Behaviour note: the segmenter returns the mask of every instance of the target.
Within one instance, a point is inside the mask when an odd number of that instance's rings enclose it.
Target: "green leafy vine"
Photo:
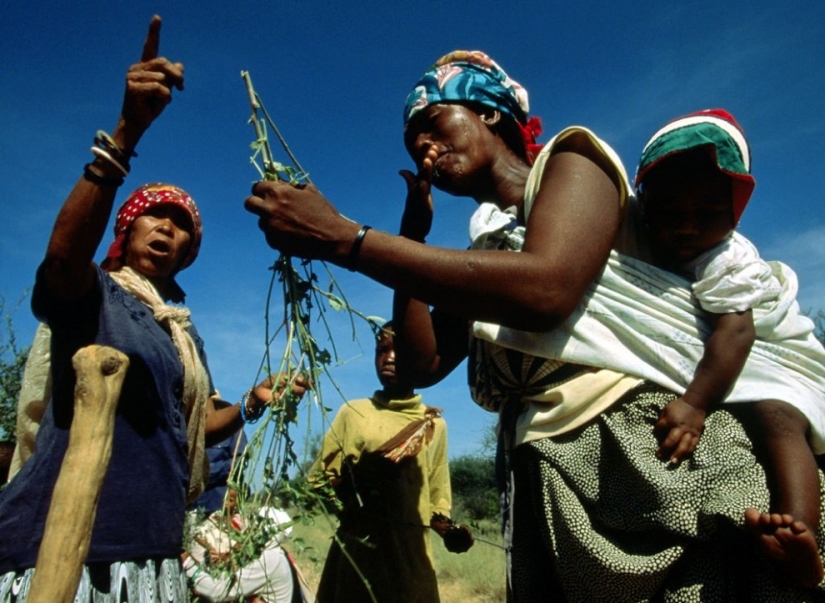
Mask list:
[[[340,362],[327,317],[328,310],[348,313],[352,334],[356,339],[356,319],[365,320],[376,333],[383,319],[361,313],[351,307],[326,263],[298,260],[281,253],[270,268],[272,273],[266,302],[265,323],[265,352],[258,368],[255,383],[262,375],[274,374],[286,376],[286,387],[273,388],[273,404],[267,409],[244,451],[237,451],[228,486],[239,493],[239,511],[246,521],[245,529],[232,532],[233,549],[227,557],[210,563],[213,573],[233,572],[257,558],[274,534],[272,524],[261,517],[257,510],[269,506],[278,506],[285,498],[293,507],[321,509],[332,526],[335,519],[326,513],[326,504],[335,498],[329,487],[308,485],[296,449],[296,441],[291,432],[299,425],[299,406],[303,401],[319,409],[327,425],[326,415],[331,409],[323,405],[322,376],[332,385],[343,400],[347,400],[328,371],[334,364]],[[255,133],[250,160],[262,180],[282,180],[296,187],[311,183],[309,177],[292,153],[254,88],[249,73],[244,70],[241,75],[245,83],[251,109],[250,121]],[[290,386],[300,376],[312,383],[303,400],[293,392]],[[268,136],[272,131],[289,162],[276,161]],[[283,313],[276,319],[269,313],[275,299],[283,302]],[[311,331],[316,324],[321,325],[329,350]],[[284,341],[283,351],[277,357],[270,352],[274,343]],[[326,287],[321,287],[316,270],[320,266],[329,283]],[[307,412],[306,441],[310,440],[312,433]],[[298,475],[296,479],[290,479],[290,473]]]

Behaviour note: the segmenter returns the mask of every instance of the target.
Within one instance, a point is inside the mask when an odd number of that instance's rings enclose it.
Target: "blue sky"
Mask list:
[[[400,219],[405,189],[397,170],[412,167],[401,140],[403,100],[419,76],[443,53],[456,49],[483,49],[529,91],[532,113],[544,119],[543,142],[565,125],[587,125],[617,150],[631,175],[644,142],[665,120],[701,108],[724,107],[734,114],[750,138],[757,188],[739,228],[767,258],[785,261],[799,273],[801,306],[812,310],[825,308],[825,111],[825,5],[819,0],[705,2],[602,1],[596,2],[391,1],[197,2],[7,0],[0,8],[0,59],[2,63],[0,158],[0,293],[10,305],[30,289],[58,208],[88,160],[95,130],[112,128],[118,116],[125,70],[138,59],[151,14],[162,15],[161,54],[186,65],[186,87],[145,135],[119,200],[144,181],[168,181],[184,187],[199,203],[206,227],[198,262],[179,276],[195,321],[206,342],[213,376],[225,399],[237,400],[254,378],[263,350],[264,307],[273,253],[242,204],[257,173],[249,164],[249,108],[239,71],[248,70],[275,121],[311,178],[347,217],[393,233]],[[475,453],[490,416],[471,404],[462,366],[447,381],[424,392],[426,402],[446,409],[452,455]],[[369,328],[359,325],[357,342],[350,342],[348,320],[334,315],[335,339],[345,363],[332,372],[346,398],[367,396],[376,388]],[[431,244],[465,248],[472,201],[435,193],[436,215]],[[391,292],[363,277],[332,268],[352,306],[369,315],[389,316]],[[20,341],[29,341],[36,327],[26,300],[13,316]],[[325,404],[336,407],[342,399],[325,385]],[[309,430],[323,428],[315,418]]]

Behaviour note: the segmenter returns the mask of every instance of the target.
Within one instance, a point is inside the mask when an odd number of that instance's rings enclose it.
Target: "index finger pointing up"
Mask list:
[[[145,62],[157,58],[159,51],[159,39],[160,35],[161,19],[158,15],[154,15],[150,24],[148,32],[144,44],[141,58],[141,62]]]

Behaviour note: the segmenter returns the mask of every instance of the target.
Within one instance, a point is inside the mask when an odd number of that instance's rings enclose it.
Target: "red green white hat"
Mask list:
[[[644,148],[637,170],[635,185],[638,188],[648,173],[660,162],[667,157],[699,147],[707,147],[714,158],[718,169],[732,179],[734,224],[738,224],[740,218],[754,189],[755,181],[751,174],[751,161],[750,150],[744,132],[731,114],[722,109],[709,109],[692,113],[672,120],[653,135]]]

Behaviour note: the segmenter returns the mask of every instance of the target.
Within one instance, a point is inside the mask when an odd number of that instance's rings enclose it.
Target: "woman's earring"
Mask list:
[[[501,118],[501,114],[499,110],[493,110],[492,114],[488,116],[489,115],[481,115],[482,122],[489,126],[494,125],[499,122]]]

